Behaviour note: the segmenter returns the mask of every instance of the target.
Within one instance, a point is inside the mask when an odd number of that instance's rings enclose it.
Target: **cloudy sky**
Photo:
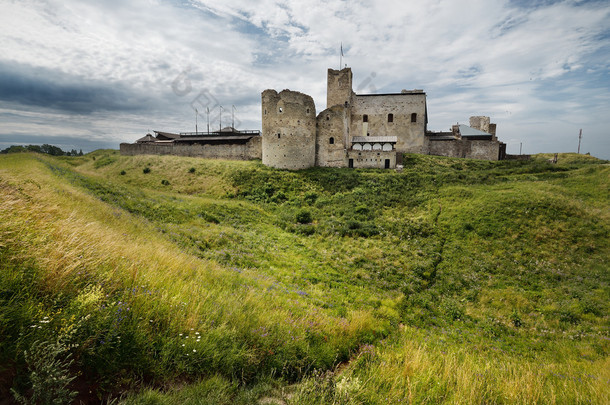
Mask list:
[[[497,135],[508,145],[508,153],[519,153],[520,143],[524,153],[577,151],[579,129],[583,128],[582,151],[610,160],[610,1],[511,0],[155,0],[0,0],[0,149],[13,144],[52,144],[68,149],[118,148],[120,142],[132,142],[151,130],[194,131],[197,107],[199,128],[205,130],[209,107],[212,130],[219,126],[221,104],[223,126],[230,125],[232,111],[239,129],[260,129],[260,93],[267,88],[297,90],[314,96],[318,113],[326,107],[326,69],[340,67],[340,47],[343,43],[344,63],[352,68],[357,93],[398,92],[402,89],[424,89],[428,96],[429,130],[447,130],[454,122],[467,123],[470,115],[489,115],[498,125]]]

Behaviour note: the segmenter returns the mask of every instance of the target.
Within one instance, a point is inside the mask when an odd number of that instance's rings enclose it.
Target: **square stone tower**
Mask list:
[[[327,108],[330,108],[336,105],[342,105],[351,104],[352,90],[352,73],[351,68],[347,67],[341,70],[328,69],[327,84]]]

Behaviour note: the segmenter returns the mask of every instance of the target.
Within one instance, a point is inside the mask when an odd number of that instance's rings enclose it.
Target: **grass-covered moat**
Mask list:
[[[406,154],[404,170],[313,169],[295,172],[270,169],[257,162],[234,162],[158,156],[119,156],[118,151],[100,150],[81,157],[55,157],[26,153],[0,156],[0,399],[24,403],[115,402],[134,404],[254,404],[518,403],[529,404],[610,403],[610,164],[586,155],[560,154],[558,164],[550,164],[544,154],[529,162],[490,162]]]

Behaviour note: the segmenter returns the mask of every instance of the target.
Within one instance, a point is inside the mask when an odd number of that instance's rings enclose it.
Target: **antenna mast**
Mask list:
[[[580,148],[582,136],[582,129],[580,129],[579,134],[579,135],[578,152],[576,153],[580,154]]]
[[[236,131],[235,130],[234,123],[234,112],[236,109],[234,105],[232,105],[232,123],[231,128],[232,126],[232,132]]]
[[[223,108],[221,105],[219,111],[220,111],[219,122],[219,132],[222,131],[222,112]]]

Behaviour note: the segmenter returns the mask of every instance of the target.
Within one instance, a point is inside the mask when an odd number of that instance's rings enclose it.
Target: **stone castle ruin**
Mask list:
[[[347,67],[341,70],[327,69],[327,102],[326,109],[317,114],[313,98],[301,92],[286,90],[280,92],[270,89],[263,91],[261,97],[262,135],[256,131],[238,131],[233,128],[226,128],[214,134],[196,133],[171,134],[155,131],[157,136],[148,135],[132,144],[120,144],[121,153],[126,155],[143,154],[170,154],[230,159],[262,159],[263,164],[276,168],[295,170],[313,167],[393,168],[402,163],[402,153],[414,153],[491,160],[504,159],[506,145],[498,141],[495,134],[497,125],[490,123],[489,117],[477,116],[470,118],[470,125],[454,125],[450,132],[432,132],[427,130],[428,121],[426,95],[423,90],[403,90],[399,93],[375,94],[356,94],[352,89],[352,70]]]

